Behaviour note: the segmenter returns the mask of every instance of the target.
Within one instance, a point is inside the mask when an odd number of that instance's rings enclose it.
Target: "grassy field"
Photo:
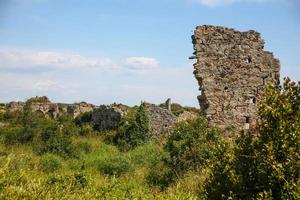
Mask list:
[[[163,192],[158,188],[154,187],[148,185],[146,178],[148,172],[154,162],[159,159],[161,152],[160,147],[150,143],[146,144],[128,152],[120,152],[115,146],[103,143],[101,137],[76,137],[74,142],[82,146],[79,159],[64,159],[53,154],[47,154],[40,156],[35,154],[30,146],[22,145],[13,145],[7,146],[0,144],[0,199],[196,199],[196,195],[190,193],[192,190],[186,191],[180,182]]]

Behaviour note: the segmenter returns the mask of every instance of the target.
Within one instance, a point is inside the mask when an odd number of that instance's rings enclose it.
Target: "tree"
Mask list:
[[[145,143],[149,140],[150,136],[149,131],[149,120],[148,115],[145,109],[145,105],[142,103],[139,107],[136,113],[135,118],[134,120],[130,121],[123,121],[123,122],[122,126],[120,126],[114,139],[115,143],[119,146],[119,148],[126,151],[134,148]]]
[[[196,119],[190,120],[178,123],[172,132],[166,143],[165,148],[169,155],[168,166],[169,164],[175,173],[180,175],[189,170],[196,170],[210,164],[212,162],[223,152],[225,147],[226,147],[226,143],[221,134],[217,130],[208,128],[207,121],[203,116],[200,116]]]
[[[257,147],[258,154],[262,163],[259,167],[264,171],[266,179],[264,181],[267,187],[266,190],[270,190],[273,197],[279,199],[295,199],[300,197],[299,187],[300,189],[299,174],[300,168],[299,164],[300,156],[300,82],[297,83],[293,82],[287,77],[284,81],[283,86],[279,85],[269,85],[266,91],[266,99],[259,109],[259,114],[262,120],[259,131],[260,131],[258,149]]]
[[[300,155],[300,82],[296,83],[287,78],[284,82],[282,86],[278,84],[274,85],[269,85],[266,90],[265,99],[259,107],[260,124],[254,134],[250,132],[242,134],[235,141],[234,153],[229,155],[231,162],[220,163],[213,169],[214,173],[207,185],[207,193],[209,198],[221,198],[222,194],[228,197],[231,194],[238,199],[300,199],[300,184],[299,177],[300,165],[299,166]],[[231,185],[229,188],[222,185]]]

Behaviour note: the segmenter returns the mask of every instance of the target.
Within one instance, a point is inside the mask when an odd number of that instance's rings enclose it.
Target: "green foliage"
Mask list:
[[[33,97],[27,100],[26,102],[29,103],[29,102],[32,103],[50,103],[51,102],[47,96],[40,96],[42,97],[37,96],[35,97]]]
[[[157,186],[161,189],[163,190],[171,183],[175,180],[174,172],[172,170],[164,161],[165,160],[161,160],[158,162],[156,162],[152,164],[151,169],[148,174],[147,177],[147,181],[150,185]]]
[[[212,173],[208,179],[205,185],[205,192],[204,197],[207,199],[231,199],[229,198],[232,193],[232,191],[236,192],[236,188],[238,180],[233,165],[235,157],[234,154],[234,145],[229,145],[224,152],[220,155],[220,159],[213,165],[212,169]],[[199,196],[203,196],[203,194],[199,193]]]
[[[123,125],[119,128],[114,139],[114,141],[118,146],[120,149],[125,151],[129,150],[146,143],[149,139],[150,138],[149,131],[149,121],[148,116],[145,109],[144,104],[141,104],[138,109],[135,116],[135,120],[133,121],[125,121]],[[131,117],[126,117],[129,118]]]
[[[122,123],[117,132],[111,131],[102,133],[101,137],[96,135],[88,124],[84,122],[78,127],[73,119],[66,116],[57,119],[47,118],[41,115],[31,112],[30,106],[31,100],[27,102],[22,112],[2,117],[5,125],[0,127],[0,136],[2,144],[0,144],[0,199],[300,199],[299,167],[300,99],[300,86],[287,79],[283,85],[269,86],[266,92],[266,98],[259,108],[259,113],[261,121],[256,130],[252,132],[243,132],[236,138],[224,139],[216,130],[208,128],[206,120],[202,117],[177,124],[165,144],[163,148],[149,139],[149,129],[148,118],[143,105],[130,109],[127,115],[123,117]],[[114,146],[103,141],[112,141],[111,137],[118,146]],[[82,136],[77,135],[80,130]]]
[[[76,136],[80,133],[80,129],[75,125],[74,120],[72,117],[66,114],[64,114],[60,116],[59,117],[56,121],[61,125],[62,129],[61,129],[64,133],[62,134],[69,136]]]
[[[44,116],[37,113],[33,113],[31,109],[32,100],[31,99],[26,102],[24,107],[23,112],[16,116],[16,118],[12,119],[10,127],[6,128],[1,128],[0,133],[2,140],[6,144],[29,144],[33,146],[35,151],[39,154],[51,153],[59,155],[65,158],[76,157],[77,154],[71,140],[71,135],[77,135],[78,129],[71,118],[67,116],[62,116],[56,120],[55,119],[47,118]]]
[[[297,84],[289,79],[285,79],[283,86],[277,85],[274,86],[270,85],[266,92],[266,100],[259,109],[259,113],[262,119],[262,124],[260,127],[260,133],[257,150],[262,163],[260,164],[259,169],[263,171],[266,177],[265,184],[269,186],[265,189],[271,191],[273,197],[281,197],[282,199],[291,198],[295,198],[300,196],[299,190],[297,188],[299,185],[299,174],[300,168],[299,164],[300,156],[300,82]]]
[[[39,125],[40,120],[39,119],[37,115],[33,114],[29,108],[31,104],[25,105],[24,110],[22,113],[8,113],[8,115],[13,114],[13,116],[7,118],[10,122],[10,123],[15,125],[7,128],[5,128],[1,129],[0,132],[2,132],[5,144],[15,144],[19,143],[20,144],[24,144],[32,142],[37,130],[36,130]]]
[[[30,106],[31,106],[31,102],[27,102],[24,107],[23,112],[19,113],[20,112],[6,112],[5,117],[8,122],[13,125],[7,128],[0,129],[1,134],[3,138],[3,142],[6,144],[24,144],[31,143],[33,140],[38,131],[40,124],[44,119],[37,114],[36,113],[32,113]]]
[[[134,149],[130,151],[126,152],[126,157],[127,155],[130,159],[133,165],[138,166],[144,166],[142,165],[152,166],[152,164],[157,162],[157,160],[160,160],[164,153],[162,149],[158,147],[155,143],[151,142],[149,142]]]
[[[81,126],[91,123],[92,117],[92,111],[88,112],[81,113],[79,116],[78,115],[75,119],[75,124],[79,126]]]
[[[42,171],[47,172],[53,172],[58,170],[62,168],[62,164],[60,158],[58,156],[51,154],[46,154],[42,156],[40,162],[40,167]]]
[[[129,158],[122,156],[113,156],[111,157],[107,157],[103,159],[101,159],[98,163],[98,167],[97,165],[98,170],[105,174],[110,175],[114,175],[118,176],[130,170],[131,168],[131,163]]]
[[[24,131],[22,127],[13,127],[11,128],[2,128],[0,129],[0,133],[2,140],[3,143],[9,145],[21,143],[21,144],[26,142],[29,140],[31,140],[32,134],[29,132],[25,132],[25,134],[24,135]]]
[[[174,115],[178,116],[185,111],[184,107],[183,107],[179,104],[176,103],[172,103],[171,106],[171,110]]]
[[[54,122],[49,122],[43,126],[35,142],[34,150],[39,154],[51,153],[59,155],[65,158],[71,158],[78,157],[75,146],[72,144],[72,140],[69,136],[64,134],[64,131],[60,130],[62,126],[60,126]]]
[[[85,124],[81,126],[79,132],[80,135],[83,136],[90,136],[94,134],[94,131],[92,127],[90,126],[92,125],[87,124]]]
[[[206,165],[208,165],[216,159],[218,159],[226,147],[226,143],[221,134],[217,131],[213,129],[209,129],[205,118],[200,115],[197,119],[191,120],[186,121],[178,123],[168,139],[164,149],[169,153],[168,164],[174,171],[175,173],[180,175],[186,171],[191,170],[196,170]]]
[[[168,139],[164,147],[166,154],[162,156],[159,162],[154,163],[148,175],[147,179],[150,184],[159,186],[162,190],[165,188],[171,183],[178,179],[182,178],[186,172],[191,171],[195,172],[214,164],[218,159],[222,159],[223,154],[228,145],[221,134],[215,130],[207,128],[207,120],[202,116],[200,116],[196,119],[181,122],[177,124]]]
[[[91,152],[92,151],[92,147],[91,144],[85,141],[81,141],[83,142],[78,142],[76,145],[76,149],[77,149],[81,152],[85,153],[86,154]]]
[[[3,113],[2,120],[6,122],[11,122],[15,120],[20,114],[21,113],[17,111],[13,112],[5,111],[7,112]]]
[[[234,150],[226,155],[213,169],[214,173],[207,187],[208,198],[212,198],[229,197],[230,194],[236,198],[241,199],[299,199],[300,195],[299,186],[299,173],[300,169],[299,164],[300,156],[299,152],[300,122],[300,85],[290,81],[289,79],[285,79],[283,86],[277,85],[269,85],[266,92],[266,98],[259,108],[259,114],[261,118],[261,122],[256,132],[245,133],[240,135],[236,140]]]
[[[174,115],[178,116],[184,112],[185,111],[193,112],[196,113],[200,113],[199,109],[193,107],[183,106],[179,105],[181,104],[176,103],[172,103],[171,106],[171,111]],[[160,104],[159,103],[159,107],[167,109],[166,106],[166,104],[164,103]]]

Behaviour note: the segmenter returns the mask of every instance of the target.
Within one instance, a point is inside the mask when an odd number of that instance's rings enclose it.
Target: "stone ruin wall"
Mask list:
[[[264,91],[268,82],[278,82],[280,67],[279,60],[274,58],[272,53],[264,51],[264,42],[261,38],[259,33],[252,30],[245,32],[240,32],[225,27],[204,25],[196,28],[192,39],[195,51],[193,58],[197,60],[194,66],[195,69],[194,74],[199,84],[201,93],[198,97],[201,109],[206,115],[211,126],[222,128],[236,127],[238,129],[248,129],[255,125],[258,119],[257,110],[257,106],[263,98]]]
[[[98,107],[84,102],[79,103],[69,104],[56,103],[48,102],[34,102],[31,104],[31,108],[33,112],[38,112],[55,118],[59,116],[64,113],[69,115],[75,118],[76,117],[80,114],[86,112],[93,111],[93,110]],[[11,102],[7,104],[7,110],[10,112],[22,111],[24,106],[25,106],[25,102]]]

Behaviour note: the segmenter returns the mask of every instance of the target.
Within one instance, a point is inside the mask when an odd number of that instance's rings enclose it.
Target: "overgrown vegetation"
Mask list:
[[[116,130],[104,131],[95,130],[90,124],[90,113],[84,114],[75,119],[65,116],[53,119],[31,111],[30,106],[31,100],[27,101],[23,111],[19,113],[5,113],[1,115],[0,140],[0,199],[296,199],[300,198],[299,166],[300,102],[300,85],[286,79],[283,85],[269,86],[266,92],[266,100],[260,105],[259,112],[262,121],[255,130],[239,133],[237,138],[225,139],[219,130],[208,128],[206,119],[201,115],[196,119],[178,123],[166,140],[158,143],[150,138],[148,118],[144,105],[133,107],[122,119],[120,126]]]
[[[139,107],[136,112],[133,110],[134,114],[135,112],[134,118],[130,112],[129,115],[123,123],[119,128],[114,138],[113,139],[114,143],[122,150],[125,151],[130,150],[136,147],[146,143],[149,139],[150,138],[149,131],[149,120],[143,102]]]

